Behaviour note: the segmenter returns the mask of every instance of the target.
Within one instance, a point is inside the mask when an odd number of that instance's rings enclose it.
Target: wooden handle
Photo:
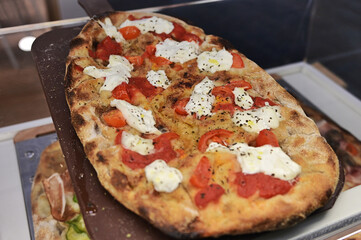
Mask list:
[[[17,133],[13,139],[14,143],[31,139],[35,138],[38,136],[39,136],[55,132],[55,128],[53,124],[51,124],[53,123],[41,126],[23,130]]]
[[[78,0],[78,2],[83,9],[85,10],[89,17],[93,17],[99,15],[101,15],[105,13],[114,11],[113,7],[111,6],[107,0]]]

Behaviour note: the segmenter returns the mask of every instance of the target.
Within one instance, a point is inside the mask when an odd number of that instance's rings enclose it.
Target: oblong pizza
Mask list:
[[[219,37],[205,34],[201,29],[169,16],[151,13],[114,12],[90,20],[77,37],[72,40],[68,57],[65,81],[65,90],[73,125],[88,157],[97,172],[100,183],[123,205],[171,236],[187,238],[251,233],[284,228],[295,224],[326,203],[335,190],[339,175],[339,163],[337,157],[319,132],[314,122],[307,117],[295,99],[261,68],[235,49],[225,40]]]

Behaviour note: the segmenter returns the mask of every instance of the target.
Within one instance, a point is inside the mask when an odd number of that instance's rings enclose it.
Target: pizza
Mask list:
[[[342,164],[344,168],[345,174],[345,182],[342,190],[344,191],[360,185],[361,185],[361,142],[354,136],[352,134],[341,127],[329,118],[319,111],[306,104],[300,103],[305,112],[310,118],[314,120],[319,129],[321,135],[325,138],[336,154],[338,158]]]
[[[84,222],[76,198],[70,178],[62,151],[58,140],[45,148],[40,157],[39,165],[35,174],[31,192],[32,215],[33,221],[35,239],[60,240],[90,239],[87,234]]]
[[[219,37],[205,34],[201,29],[169,16],[152,13],[113,12],[90,20],[72,41],[66,65],[65,92],[71,115],[71,120],[88,158],[95,169],[100,182],[121,204],[145,219],[165,233],[175,237],[189,238],[251,233],[285,228],[300,222],[315,210],[323,206],[334,192],[339,178],[339,163],[335,154],[319,132],[314,122],[306,116],[296,100],[259,66],[232,47],[230,43]]]

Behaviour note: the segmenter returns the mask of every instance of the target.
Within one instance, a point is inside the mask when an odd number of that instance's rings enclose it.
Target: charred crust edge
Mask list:
[[[145,207],[141,206],[138,208],[138,212],[140,216],[148,221],[152,222],[154,226],[155,226],[164,233],[172,237],[179,239],[192,239],[201,236],[201,234],[197,232],[194,232],[190,225],[186,226],[188,227],[187,231],[189,231],[188,233],[182,232],[179,231],[175,226],[169,225],[165,225],[152,221],[151,220],[149,216],[149,210]]]
[[[72,123],[74,127],[74,128],[78,130],[80,128],[85,125],[86,121],[84,120],[83,116],[75,112],[72,116]]]
[[[120,190],[122,190],[126,188],[129,184],[129,182],[127,176],[118,170],[113,170],[111,177],[111,183],[115,189]]]
[[[179,239],[192,239],[200,237],[201,235],[200,233],[192,231],[191,229],[187,229],[191,232],[187,233],[181,232],[177,230],[174,226],[168,225],[169,226],[165,226],[159,227],[160,230],[170,236]]]
[[[211,43],[216,45],[220,45],[224,47],[227,51],[235,49],[235,48],[232,43],[225,39],[220,37],[215,37],[211,39]]]
[[[72,73],[74,68],[73,67],[73,61],[71,61],[68,65],[67,67],[66,74],[64,79],[66,92],[69,92],[70,88],[71,89],[73,81],[73,73]]]
[[[103,156],[101,152],[99,152],[95,155],[97,156],[97,160],[95,161],[105,164],[107,163],[107,161],[106,157]]]
[[[78,38],[73,38],[75,39],[71,40],[70,45],[70,49],[77,48],[85,44],[87,44],[87,41],[84,39],[80,37],[76,37]]]
[[[90,142],[86,143],[84,148],[85,152],[88,156],[92,154],[91,153],[95,150],[97,146],[95,142]]]

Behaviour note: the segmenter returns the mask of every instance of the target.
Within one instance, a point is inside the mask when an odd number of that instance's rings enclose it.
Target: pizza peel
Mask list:
[[[103,240],[126,239],[126,238],[147,240],[170,239],[175,238],[166,235],[146,221],[121,205],[102,187],[97,177],[97,174],[84,153],[83,147],[74,130],[71,124],[70,113],[65,99],[64,84],[65,63],[69,50],[70,41],[81,31],[82,25],[69,28],[62,28],[50,31],[37,38],[32,47],[32,53],[39,75],[52,118],[65,158],[83,216],[89,234],[92,239]],[[96,2],[100,3],[102,1],[89,1],[90,5]],[[92,12],[87,13],[92,16],[100,14],[91,14]]]
[[[37,38],[33,45],[32,50],[33,57],[36,64],[46,98],[55,127],[70,173],[78,200],[89,234],[92,239],[99,239],[103,240],[112,239],[124,239],[128,238],[133,239],[174,239],[165,234],[140,217],[128,210],[120,204],[103,188],[99,182],[95,171],[84,153],[83,147],[74,130],[71,124],[70,113],[65,99],[64,86],[65,61],[68,54],[70,41],[81,31],[82,25],[69,28],[61,28],[48,32]],[[91,17],[103,14],[114,10],[106,0],[79,0],[80,4]],[[256,237],[260,237],[260,234],[237,236],[228,236],[222,237],[219,239],[251,239]],[[324,210],[331,208],[337,196],[336,194],[333,201],[332,198],[329,205]]]

